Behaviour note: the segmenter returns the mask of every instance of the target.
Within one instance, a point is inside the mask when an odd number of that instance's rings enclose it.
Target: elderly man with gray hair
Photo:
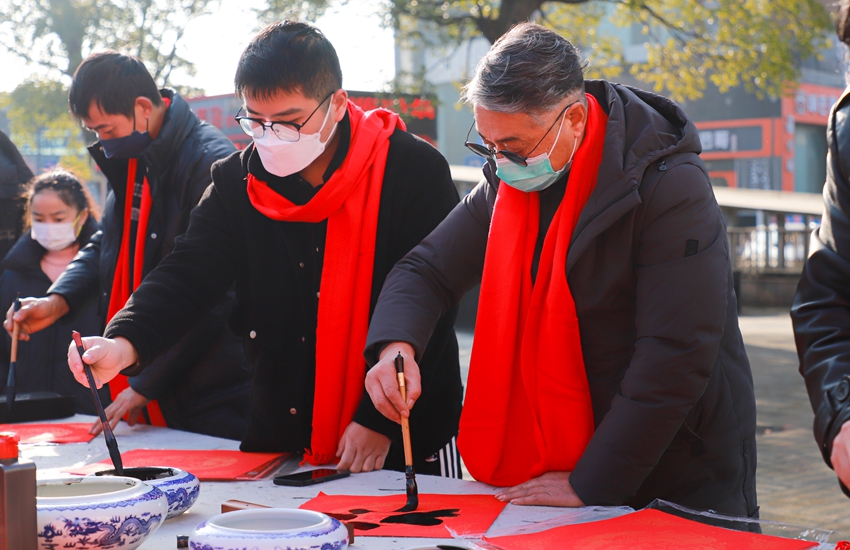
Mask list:
[[[582,62],[575,48],[561,36],[537,24],[523,23],[499,39],[479,64],[464,96],[474,109],[475,128],[483,143],[466,141],[470,149],[486,158],[483,180],[420,245],[399,262],[387,279],[372,318],[365,356],[372,365],[365,385],[377,408],[392,420],[408,415],[430,373],[416,365],[439,317],[480,281],[479,309],[458,445],[470,473],[481,481],[505,488],[496,496],[511,503],[564,506],[623,505],[642,508],[656,498],[736,516],[757,517],[756,487],[755,406],[752,376],[738,326],[725,226],[701,160],[697,130],[677,105],[658,95],[601,80],[584,80]],[[393,358],[403,355],[409,397],[405,403],[396,388]]]

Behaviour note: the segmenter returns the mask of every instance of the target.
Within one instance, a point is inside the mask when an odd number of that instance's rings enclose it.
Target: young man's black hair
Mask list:
[[[269,25],[258,34],[247,47],[238,64],[235,79],[236,92],[241,98],[246,94],[258,99],[269,99],[280,93],[299,93],[306,97],[322,101],[329,93],[342,88],[342,74],[336,50],[321,31],[309,24],[291,21],[284,21]]]
[[[112,51],[105,51],[93,54],[83,61],[75,72],[69,94],[70,111],[77,119],[88,118],[90,108],[93,101],[106,114],[117,114],[132,118],[134,114],[134,105],[136,97],[146,97],[156,106],[162,105],[162,100],[156,84],[142,61],[137,58]]]

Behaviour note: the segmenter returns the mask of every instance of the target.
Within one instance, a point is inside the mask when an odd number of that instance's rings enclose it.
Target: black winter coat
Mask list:
[[[24,200],[21,196],[24,189],[24,183],[34,176],[14,144],[5,133],[0,132],[0,260],[2,260],[16,242],[21,235],[23,215]],[[0,273],[2,273],[2,265],[0,265]]]
[[[213,168],[213,183],[193,212],[188,232],[178,240],[175,251],[152,272],[105,331],[108,337],[123,336],[134,344],[143,366],[153,360],[187,326],[193,324],[235,280],[238,304],[231,322],[235,332],[243,337],[254,369],[250,424],[240,447],[245,451],[300,452],[310,444],[315,375],[317,298],[301,261],[305,234],[318,224],[273,221],[256,210],[249,201],[245,180],[250,163],[252,172],[263,180],[266,175],[254,172],[257,154],[251,145],[240,154],[234,154]],[[372,289],[372,308],[390,269],[449,213],[459,199],[446,162],[435,148],[407,133],[398,130],[391,136],[379,209]],[[417,462],[437,452],[456,434],[462,396],[453,312],[439,321],[422,360],[431,375],[423,381],[430,398],[421,400],[411,414],[411,431],[415,433],[414,454]],[[353,420],[393,440],[385,467],[404,469],[399,426],[376,411],[364,389],[363,398]]]
[[[827,130],[828,151],[826,180],[823,192],[825,206],[821,226],[812,232],[809,254],[797,290],[791,313],[800,365],[814,413],[814,435],[826,464],[832,467],[830,458],[833,440],[844,423],[850,419],[850,122],[850,87],[831,109]],[[850,497],[850,492],[842,485],[842,489]]]
[[[241,349],[241,341],[227,328],[227,320],[233,308],[234,300],[232,294],[223,295],[207,315],[196,319],[180,333],[186,335],[178,341],[172,341],[168,350],[142,374],[130,379],[131,388],[150,399],[158,399],[169,427],[235,439],[241,438],[247,421],[250,368]],[[211,181],[210,169],[214,162],[232,153],[235,147],[219,130],[199,120],[183,99],[172,90],[164,89],[162,95],[171,99],[160,133],[154,141],[140,156],[140,166],[146,166],[152,202],[145,245],[143,273],[145,278],[174,248],[175,240],[188,226],[190,213]],[[98,298],[100,313],[105,319],[122,236],[128,160],[106,158],[100,144],[96,143],[88,149],[110,184],[100,231],[48,291],[64,297],[74,313],[94,298]]]
[[[71,331],[78,330],[85,334],[97,333],[104,324],[93,304],[78,312],[72,324],[61,321],[32,335],[29,341],[19,342],[16,369],[16,385],[18,393],[38,391],[50,391],[74,397],[76,413],[94,415],[96,412],[90,391],[75,380],[67,366],[67,354]],[[0,307],[4,312],[8,310],[18,294],[22,297],[43,297],[52,283],[41,268],[40,261],[47,251],[26,232],[18,241],[0,265],[4,269],[0,279]],[[5,389],[10,360],[11,338],[5,331],[0,342],[0,390]],[[100,226],[90,215],[80,233],[78,240],[81,246],[85,246]],[[106,405],[111,402],[108,385],[99,391],[102,402]]]
[[[755,485],[755,404],[752,378],[738,325],[725,228],[704,167],[699,158],[700,146],[696,130],[679,106],[660,96],[625,86],[599,81],[586,81],[586,88],[608,113],[604,151],[597,184],[574,230],[565,268],[578,315],[583,352],[597,430],[569,479],[579,497],[588,505],[628,505],[639,509],[657,498],[735,516],[754,516],[757,512]],[[371,325],[366,354],[375,362],[375,349],[385,342],[405,340],[421,350],[434,319],[480,280],[498,180],[487,166],[484,179],[429,237],[397,265],[386,281]],[[541,193],[541,218],[550,222],[561,196]]]

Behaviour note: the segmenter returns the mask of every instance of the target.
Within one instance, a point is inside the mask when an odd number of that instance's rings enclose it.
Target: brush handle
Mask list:
[[[9,370],[7,376],[6,388],[7,408],[11,412],[13,402],[15,401],[16,391],[16,366],[18,346],[19,342],[20,326],[17,322],[13,321],[13,326]],[[20,298],[16,298],[14,305],[14,312],[20,311],[21,306]]]
[[[401,417],[401,421],[405,459],[406,466],[413,467],[413,461],[409,423],[409,418],[405,417]],[[397,379],[399,384],[399,388],[403,401],[407,402],[407,395],[404,374],[404,360],[400,352],[394,360],[397,373]]]
[[[17,358],[18,346],[18,340],[20,332],[19,326],[17,322],[13,322],[13,327],[11,347],[11,353],[10,362],[15,363]]]
[[[116,439],[112,430],[98,394],[95,381],[90,366],[82,359],[85,352],[80,335],[77,331],[73,331],[72,336],[78,351],[95,405],[95,407],[102,424],[102,428],[109,453],[117,474],[123,476],[123,465]]]
[[[13,326],[11,346],[10,369],[10,377],[14,382],[11,365],[15,365],[17,358],[18,344],[19,342],[20,326],[18,322],[13,321]],[[20,311],[21,305],[20,299],[16,298],[14,305],[14,312]]]

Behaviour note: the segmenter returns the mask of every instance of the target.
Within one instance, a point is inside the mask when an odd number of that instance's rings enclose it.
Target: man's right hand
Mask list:
[[[402,422],[400,416],[409,417],[410,411],[421,392],[421,379],[418,365],[414,358],[414,350],[410,344],[403,342],[396,342],[386,346],[381,352],[380,359],[367,373],[365,381],[365,389],[370,396],[376,409],[388,418],[398,423]],[[399,352],[404,359],[404,372],[407,395],[407,403],[403,400],[400,391],[394,361]]]
[[[833,441],[830,459],[834,470],[841,481],[846,487],[850,487],[850,421],[844,423]]]
[[[120,337],[113,339],[98,337],[87,337],[82,339],[83,346],[86,350],[82,357],[86,364],[90,365],[97,388],[100,388],[120,373],[120,371],[138,362],[138,355],[132,344],[124,338]],[[85,387],[90,387],[75,343],[71,340],[68,352],[68,361],[69,367],[76,380]]]
[[[3,325],[6,331],[11,335],[13,331],[13,320],[19,324],[19,340],[27,341],[32,334],[50,326],[59,319],[69,312],[69,307],[63,296],[56,294],[41,298],[25,298],[21,299],[22,308],[15,313],[13,303],[7,312]]]

